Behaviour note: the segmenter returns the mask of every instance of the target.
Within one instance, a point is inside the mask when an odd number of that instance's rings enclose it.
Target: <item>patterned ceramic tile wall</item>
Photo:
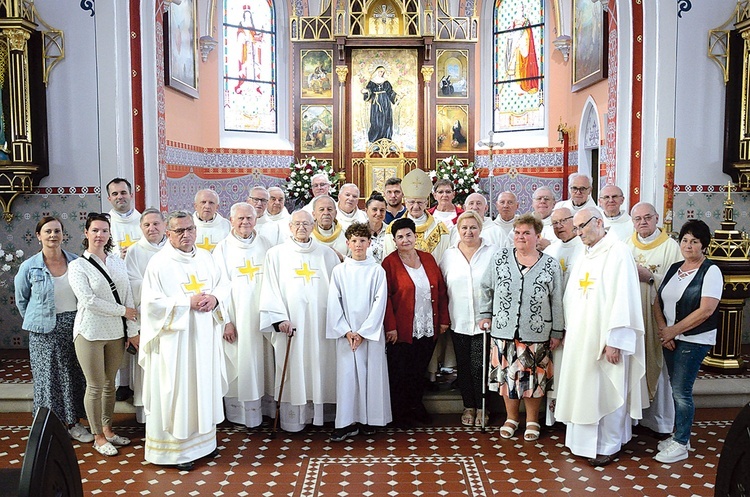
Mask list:
[[[98,188],[61,188],[62,193],[39,193],[17,197],[12,206],[14,217],[10,223],[0,220],[0,243],[5,251],[23,249],[25,259],[39,251],[40,247],[35,235],[36,224],[43,217],[49,215],[57,216],[62,220],[65,230],[63,241],[63,249],[80,254],[82,250],[81,243],[87,214],[91,211],[100,211],[101,201]],[[13,279],[18,265],[14,263],[11,272],[0,272],[0,348],[28,348],[28,333],[21,329],[22,319],[15,306]],[[82,193],[83,189],[94,193]]]

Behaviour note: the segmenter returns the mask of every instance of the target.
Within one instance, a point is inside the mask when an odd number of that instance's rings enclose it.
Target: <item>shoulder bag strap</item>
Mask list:
[[[119,294],[113,281],[106,271],[94,260],[90,257],[83,257],[94,266],[104,277],[108,283],[114,298],[117,304],[123,305],[121,300]],[[127,320],[125,316],[121,316],[123,327],[124,336],[127,340]]]

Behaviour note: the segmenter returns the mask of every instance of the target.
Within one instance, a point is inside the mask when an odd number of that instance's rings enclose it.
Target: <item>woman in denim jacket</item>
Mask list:
[[[78,257],[61,249],[63,226],[58,218],[47,216],[38,221],[35,231],[41,247],[41,251],[22,263],[15,278],[15,301],[20,313],[24,318],[22,327],[29,332],[29,349],[34,387],[34,414],[41,407],[47,407],[63,422],[68,424],[70,437],[86,444],[93,441],[93,436],[79,421],[85,414],[83,400],[86,383],[77,359],[73,343],[73,326],[76,313],[76,298],[68,281],[68,262]]]

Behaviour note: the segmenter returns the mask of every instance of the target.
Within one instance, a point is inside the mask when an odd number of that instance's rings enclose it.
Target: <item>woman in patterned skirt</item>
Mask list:
[[[563,336],[564,322],[562,307],[562,274],[560,264],[553,258],[536,250],[543,224],[530,213],[519,217],[514,224],[514,249],[503,248],[495,254],[482,280],[479,308],[479,328],[491,327],[491,340],[489,385],[491,390],[497,391],[503,396],[508,418],[499,431],[502,438],[512,438],[519,425],[519,411],[521,398],[525,400],[527,417],[524,441],[538,440],[540,429],[538,419],[541,403],[553,377],[553,368],[550,351],[558,347]]]
[[[34,414],[41,407],[47,407],[64,423],[68,425],[71,438],[87,444],[95,437],[78,421],[85,416],[83,401],[86,383],[76,356],[73,341],[73,325],[76,312],[76,298],[68,281],[68,263],[78,257],[74,254],[62,250],[63,226],[58,218],[47,216],[38,221],[35,231],[42,251],[22,263],[15,278],[15,302],[24,319],[22,327],[29,332],[29,349],[34,389]]]

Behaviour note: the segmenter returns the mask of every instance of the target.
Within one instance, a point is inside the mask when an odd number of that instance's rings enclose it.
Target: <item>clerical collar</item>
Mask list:
[[[332,224],[330,228],[329,229],[325,229],[323,228],[319,225],[317,225],[317,231],[322,234],[325,235],[330,236],[335,230],[335,224]]]
[[[583,204],[577,205],[571,198],[571,204],[575,210],[579,210],[585,206],[588,202],[588,197],[584,202]]]
[[[294,243],[300,247],[305,249],[309,248],[312,244],[312,237],[306,242],[302,242],[297,240],[292,236],[290,236],[290,238]]]
[[[246,238],[241,237],[236,234],[233,228],[231,232],[233,237],[244,244],[250,244],[253,242],[255,235],[255,231],[253,230],[250,235]]]
[[[159,248],[163,247],[167,240],[166,234],[160,241],[154,244],[155,243],[147,242],[152,246],[158,248]]]
[[[516,218],[515,217],[508,221],[504,220],[501,216],[499,216],[496,218],[496,222],[499,224],[507,226],[512,226],[515,221]]]
[[[116,209],[112,209],[110,213],[115,215],[123,219],[127,219],[135,212],[135,208],[131,208],[129,211],[123,214],[119,213]]]
[[[657,239],[660,235],[661,233],[659,229],[655,229],[655,231],[650,235],[646,237],[645,238],[636,233],[637,235],[638,240],[643,243],[650,243]]]
[[[617,215],[613,216],[607,216],[605,213],[605,217],[609,220],[616,220],[620,218],[625,213],[622,211],[620,211]]]
[[[357,212],[357,208],[355,207],[352,211],[351,213],[347,213],[341,209],[339,207],[338,210],[339,214],[343,215],[345,217],[349,218],[353,218],[356,216]]]
[[[415,223],[417,226],[426,222],[428,218],[428,213],[424,212],[423,215],[418,218],[411,218],[411,216],[409,216]]]

